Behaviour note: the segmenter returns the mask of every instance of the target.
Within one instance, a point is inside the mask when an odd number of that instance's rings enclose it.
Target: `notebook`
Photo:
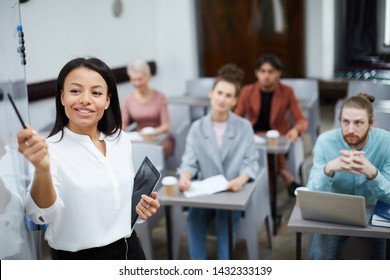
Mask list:
[[[145,157],[138,170],[135,176],[134,181],[134,185],[132,199],[132,215],[131,228],[133,229],[135,225],[138,218],[138,215],[136,211],[136,207],[140,200],[142,194],[149,195],[153,192],[161,176],[161,174],[157,168],[156,168],[148,157]]]
[[[372,217],[371,224],[375,226],[390,227],[390,204],[380,201],[377,201],[374,212]]]
[[[366,205],[364,196],[351,195],[336,193],[301,190],[297,190],[298,196],[297,196],[303,219],[340,224],[364,227],[368,225],[373,213],[375,205]]]

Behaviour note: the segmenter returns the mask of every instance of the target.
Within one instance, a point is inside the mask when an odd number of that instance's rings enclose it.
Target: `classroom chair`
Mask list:
[[[288,78],[281,78],[280,82],[289,86],[293,88],[296,95],[301,105],[304,114],[308,120],[309,124],[306,134],[309,134],[311,141],[311,145],[313,148],[320,131],[320,124],[321,126],[320,117],[320,106],[319,89],[318,80],[314,79]]]
[[[211,77],[199,77],[201,78],[197,78],[186,81],[186,95],[192,97],[201,97],[208,98],[208,95],[212,88],[215,78]],[[205,115],[205,113],[204,108],[195,107],[191,107],[190,109],[190,113],[191,121],[193,121]]]

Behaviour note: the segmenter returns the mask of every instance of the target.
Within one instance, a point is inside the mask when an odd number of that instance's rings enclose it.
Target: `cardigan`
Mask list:
[[[254,133],[250,123],[246,120],[230,112],[229,113],[226,129],[222,140],[222,144],[220,148],[217,146],[210,113],[193,123],[187,136],[185,151],[182,158],[182,162],[179,170],[180,172],[187,171],[194,177],[201,180],[212,176],[222,174],[229,180],[233,179],[244,173],[248,175],[251,179],[255,179],[259,170],[259,166],[258,162],[259,154],[254,142]]]

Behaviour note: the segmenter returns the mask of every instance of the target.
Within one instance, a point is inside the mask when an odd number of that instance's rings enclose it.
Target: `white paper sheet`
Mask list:
[[[189,197],[193,197],[195,196],[211,194],[219,192],[226,190],[226,186],[228,185],[229,181],[222,175],[215,175],[217,176],[210,177],[201,181],[192,181],[190,189],[187,191],[183,192],[184,196]]]
[[[262,137],[258,135],[254,135],[254,140],[255,144],[267,144],[267,141],[265,137]]]
[[[137,142],[143,142],[144,140],[142,136],[139,132],[133,131],[131,132],[127,132],[125,133],[129,136],[130,140],[130,141]]]

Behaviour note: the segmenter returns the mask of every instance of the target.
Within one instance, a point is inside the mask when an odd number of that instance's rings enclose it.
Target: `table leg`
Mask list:
[[[272,183],[272,189],[271,208],[273,219],[273,232],[275,236],[277,234],[277,230],[280,225],[281,219],[282,218],[277,215],[277,173],[278,157],[277,153],[272,155],[273,159],[272,176],[271,175]]]
[[[233,253],[233,220],[232,222],[233,216],[232,211],[228,211],[228,233],[229,251],[229,259],[232,259]]]
[[[172,230],[171,211],[171,207],[169,206],[165,206],[165,210],[166,226],[167,244],[167,249],[168,259],[171,260],[173,259],[172,244]]]
[[[297,260],[301,260],[301,252],[302,238],[302,234],[301,232],[297,232],[296,235],[296,258]]]

